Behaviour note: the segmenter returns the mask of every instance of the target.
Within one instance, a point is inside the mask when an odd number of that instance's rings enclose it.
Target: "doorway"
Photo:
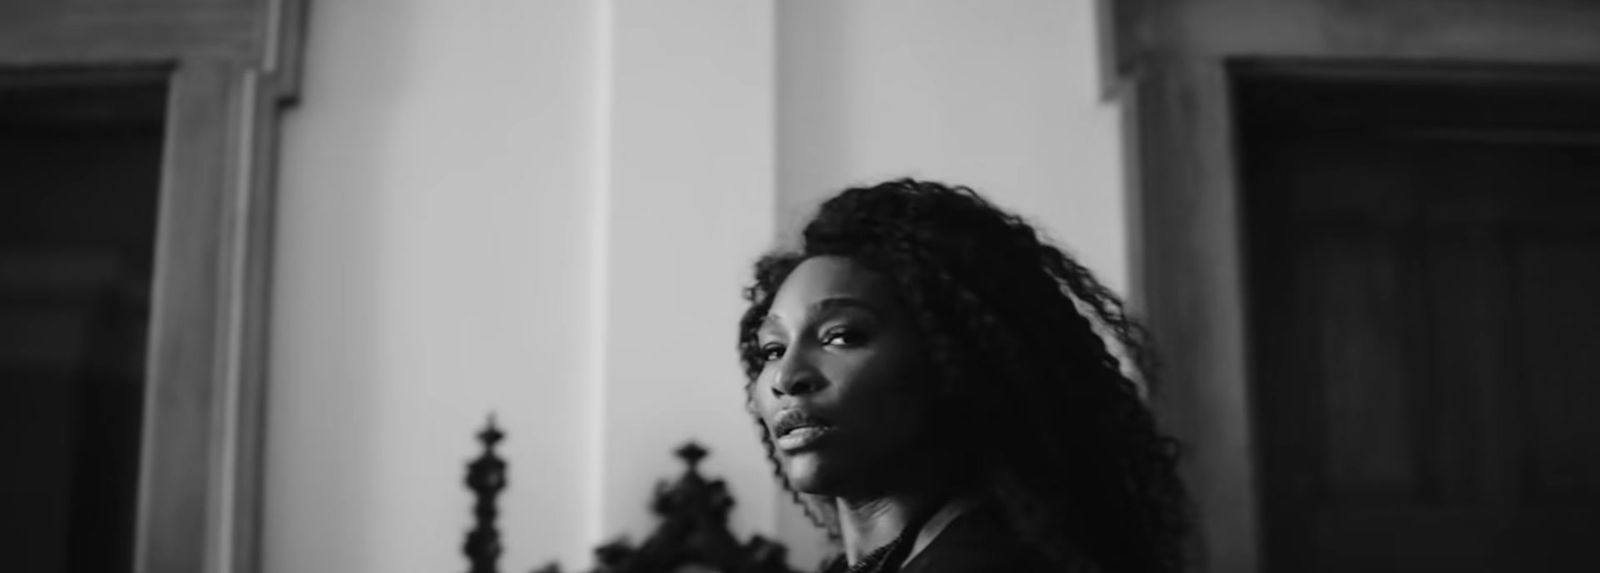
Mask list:
[[[1505,66],[1331,63],[1280,60],[1233,62],[1228,68],[1235,118],[1251,377],[1250,392],[1265,566],[1268,571],[1453,572],[1556,570],[1594,566],[1591,541],[1600,538],[1600,362],[1600,100],[1600,73],[1584,70]]]
[[[298,96],[306,1],[228,2],[149,0],[134,5],[114,2],[0,2],[0,378],[0,442],[11,465],[0,481],[0,544],[8,571],[250,572],[258,569],[262,411],[273,177],[279,113]]]
[[[160,184],[167,89],[164,72],[110,70],[106,71],[12,71],[0,79],[0,447],[9,469],[0,476],[0,545],[9,569],[47,573],[132,571],[135,535],[147,332]]]

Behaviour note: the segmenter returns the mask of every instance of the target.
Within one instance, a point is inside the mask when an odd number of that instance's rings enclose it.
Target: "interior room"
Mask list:
[[[1095,275],[1147,329],[1158,367],[1139,396],[1180,445],[1177,470],[1193,508],[1183,571],[1221,573],[1575,570],[1594,566],[1586,544],[1600,535],[1600,379],[1600,231],[1600,4],[1578,0],[477,0],[151,0],[145,2],[0,2],[0,456],[0,570],[28,572],[813,571],[841,550],[785,485],[747,399],[739,332],[756,259],[796,240],[824,200],[848,188],[908,177],[966,186],[1028,221]]]

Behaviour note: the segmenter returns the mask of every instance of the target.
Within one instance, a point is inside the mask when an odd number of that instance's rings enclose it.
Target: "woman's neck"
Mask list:
[[[923,490],[876,496],[853,498],[835,498],[844,552],[848,564],[854,564],[867,554],[890,543],[910,526],[919,526],[951,501],[952,497],[946,490],[929,488]]]
[[[940,460],[933,463],[900,463],[894,475],[882,476],[873,482],[895,486],[870,488],[834,497],[844,554],[847,563],[853,566],[868,554],[891,543],[909,527],[916,526],[919,531],[908,532],[915,543],[911,555],[920,550],[948,521],[941,510],[951,509],[958,513],[966,506],[956,501],[963,499],[975,482],[969,465],[962,465],[956,457],[931,453],[910,457],[915,460]],[[934,531],[927,531],[923,524],[938,524]]]

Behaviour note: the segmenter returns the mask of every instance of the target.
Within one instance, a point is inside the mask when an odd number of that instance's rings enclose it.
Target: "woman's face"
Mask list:
[[[789,275],[776,294],[768,316],[757,334],[765,363],[750,397],[778,452],[781,465],[792,485],[802,492],[834,496],[871,495],[891,486],[906,473],[925,469],[918,438],[925,420],[919,372],[917,340],[906,310],[898,302],[886,277],[846,258],[826,256],[806,259]]]

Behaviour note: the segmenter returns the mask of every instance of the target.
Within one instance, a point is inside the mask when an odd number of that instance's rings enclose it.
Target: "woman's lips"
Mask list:
[[[790,430],[776,438],[775,446],[786,453],[793,453],[805,450],[814,446],[833,431],[831,427],[825,426],[801,426]]]
[[[804,408],[792,407],[778,412],[769,423],[776,448],[787,453],[791,453],[812,447],[820,440],[832,432],[833,427],[827,421]]]

